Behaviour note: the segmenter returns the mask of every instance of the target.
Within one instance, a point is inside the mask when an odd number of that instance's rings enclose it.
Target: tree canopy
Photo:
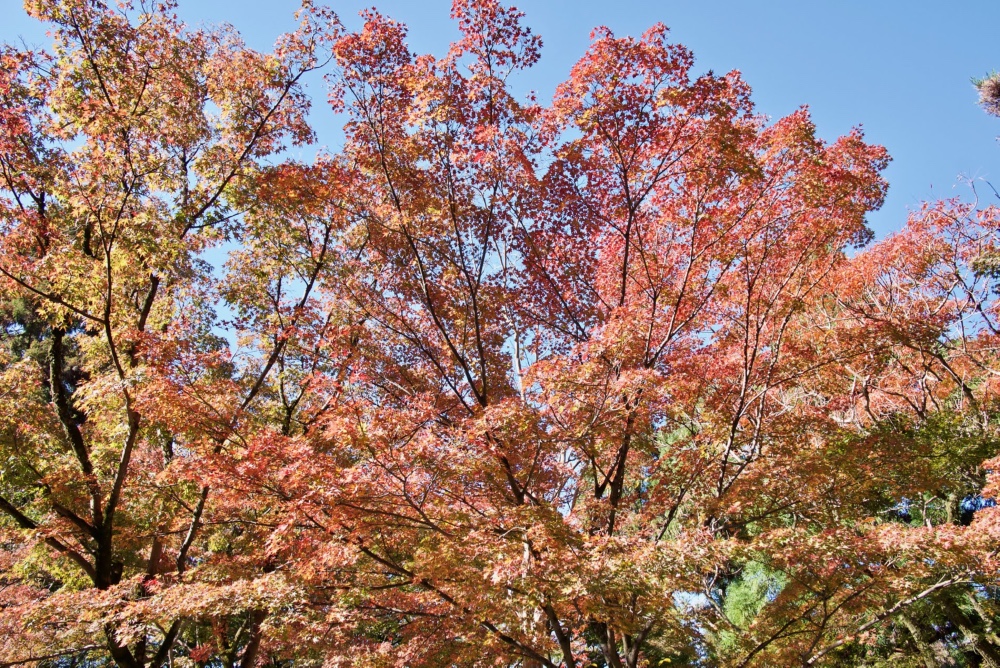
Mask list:
[[[528,668],[823,665],[1000,667],[998,552],[1000,313],[1000,210],[974,199],[926,203],[897,233],[874,244],[865,217],[885,199],[887,153],[855,131],[828,143],[819,138],[805,108],[774,121],[757,112],[740,74],[695,74],[692,54],[658,24],[636,39],[600,29],[549,105],[511,95],[510,82],[537,62],[542,44],[515,9],[493,0],[453,0],[461,38],[440,58],[409,52],[406,27],[371,9],[353,31],[329,10],[304,3],[297,28],[266,54],[247,47],[235,29],[187,27],[169,2],[109,5],[99,0],[25,0],[26,9],[51,29],[52,49],[0,48],[0,666],[521,666]],[[313,141],[305,79],[319,71],[329,80],[328,107],[346,119],[343,147],[306,162],[287,150]]]

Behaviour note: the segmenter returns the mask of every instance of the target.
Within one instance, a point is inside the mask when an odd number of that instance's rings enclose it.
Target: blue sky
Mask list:
[[[887,0],[771,0],[754,2],[733,0],[618,0],[614,3],[585,0],[520,0],[514,3],[527,14],[526,22],[545,42],[541,62],[517,82],[518,89],[536,91],[544,102],[587,47],[591,28],[606,24],[618,35],[638,35],[658,20],[670,27],[673,40],[687,45],[696,55],[696,69],[723,72],[738,68],[753,89],[758,110],[775,118],[809,104],[821,136],[830,140],[860,123],[870,141],[886,145],[894,159],[886,174],[891,184],[887,204],[869,220],[879,237],[901,227],[908,211],[928,199],[971,195],[967,186],[959,184],[960,178],[991,179],[1000,190],[1000,121],[980,111],[969,78],[1000,67],[1000,2],[989,0],[946,2]],[[267,49],[281,32],[292,28],[297,0],[180,0],[179,14],[191,23],[233,23],[253,47]],[[385,0],[375,3],[379,10],[410,25],[410,46],[414,51],[443,54],[457,33],[449,18],[450,0]],[[48,43],[39,25],[25,16],[18,0],[0,0],[0,39],[10,41],[22,36],[35,45]],[[337,120],[318,103],[314,119],[322,144],[337,149]],[[356,12],[373,1],[343,0],[329,3],[349,27],[360,25]],[[980,193],[985,200],[989,188],[980,183]],[[322,100],[322,89],[313,91]]]

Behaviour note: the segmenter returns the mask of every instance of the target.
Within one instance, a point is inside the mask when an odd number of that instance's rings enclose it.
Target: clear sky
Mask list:
[[[516,0],[533,32],[542,35],[544,46],[541,62],[516,83],[519,90],[535,90],[545,102],[586,48],[592,27],[607,24],[617,35],[638,35],[658,20],[670,27],[673,40],[687,45],[696,55],[696,69],[723,72],[738,68],[752,88],[759,111],[777,118],[804,104],[810,107],[822,138],[831,139],[861,124],[869,140],[886,146],[894,159],[886,174],[891,186],[885,207],[869,219],[879,237],[902,226],[907,211],[927,199],[970,195],[968,187],[958,184],[961,178],[988,179],[1000,190],[1000,121],[979,110],[969,78],[1000,67],[1000,0],[700,0],[619,0],[610,3],[591,0]],[[236,26],[254,48],[268,48],[280,33],[294,27],[292,16],[298,0],[180,0],[179,14],[192,24],[228,22]],[[449,18],[450,0],[327,0],[348,26],[360,26],[356,11],[373,3],[384,13],[410,26],[410,47],[415,51],[442,55],[457,32]],[[24,15],[19,0],[0,0],[0,40],[10,41],[22,36],[35,46],[48,43],[40,27]],[[338,138],[337,121],[318,103],[314,118],[321,141],[335,151]],[[321,101],[324,93],[317,85],[313,93]],[[980,182],[980,193],[985,199],[988,188]]]

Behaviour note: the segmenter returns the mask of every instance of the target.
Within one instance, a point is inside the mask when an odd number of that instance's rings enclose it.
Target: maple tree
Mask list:
[[[513,97],[509,81],[539,59],[541,44],[516,11],[491,0],[454,0],[461,37],[441,59],[408,51],[405,27],[371,9],[354,32],[328,10],[304,4],[298,28],[265,54],[247,47],[232,28],[191,29],[165,4],[112,7],[96,0],[28,0],[26,9],[53,29],[52,52],[5,46],[0,54],[0,293],[2,300],[0,664],[82,661],[120,666],[309,664],[375,666],[905,665],[1000,664],[997,615],[996,398],[1000,210],[956,200],[926,205],[899,233],[871,246],[865,216],[884,201],[887,153],[857,132],[823,143],[804,109],[772,123],[755,111],[739,73],[694,75],[692,54],[657,25],[637,39],[600,29],[549,105]],[[329,76],[329,105],[346,119],[344,147],[304,163],[285,149],[313,141],[304,78],[320,70]],[[223,268],[205,261],[209,250],[228,254]]]

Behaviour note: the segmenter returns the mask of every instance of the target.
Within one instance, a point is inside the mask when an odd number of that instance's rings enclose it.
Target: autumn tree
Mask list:
[[[13,658],[83,653],[95,648],[121,666],[161,665],[182,634],[185,619],[175,615],[160,625],[128,622],[114,613],[118,602],[145,599],[162,571],[181,579],[195,561],[190,551],[200,537],[208,486],[170,477],[173,461],[193,458],[197,442],[214,438],[210,447],[222,452],[234,432],[238,411],[230,411],[230,425],[181,443],[159,416],[169,404],[149,395],[154,358],[177,374],[209,375],[210,370],[184,368],[184,360],[223,355],[225,343],[212,328],[212,306],[218,293],[201,253],[236,231],[231,192],[256,179],[270,157],[289,144],[310,141],[301,76],[317,67],[318,36],[308,25],[281,40],[273,54],[254,53],[233,30],[192,31],[176,20],[169,3],[116,9],[97,2],[28,2],[25,9],[51,26],[55,41],[52,52],[36,52],[5,46],[0,54],[0,161],[3,239],[1,270],[5,303],[2,508],[5,513],[5,598],[3,643]],[[228,377],[246,410],[261,389],[249,376],[267,370],[235,369]],[[252,614],[244,658],[251,663],[260,628]]]
[[[953,201],[927,206],[898,234],[871,247],[865,215],[883,203],[886,153],[855,131],[830,143],[820,140],[805,108],[773,122],[755,111],[740,74],[696,73],[692,54],[657,25],[636,39],[600,29],[549,105],[512,96],[510,82],[538,61],[541,45],[516,10],[491,1],[454,0],[461,38],[441,57],[410,53],[404,26],[371,9],[353,31],[329,11],[304,4],[298,28],[265,54],[249,49],[232,28],[191,30],[164,4],[110,7],[96,0],[30,0],[26,8],[54,32],[51,52],[4,46],[0,90],[2,400],[0,663],[70,660],[122,666],[308,664],[364,666],[556,666],[931,664],[945,656],[1000,666],[996,632],[996,460],[997,210]],[[303,76],[326,72],[331,110],[346,119],[343,147],[309,161],[291,159],[286,148],[312,142]]]

